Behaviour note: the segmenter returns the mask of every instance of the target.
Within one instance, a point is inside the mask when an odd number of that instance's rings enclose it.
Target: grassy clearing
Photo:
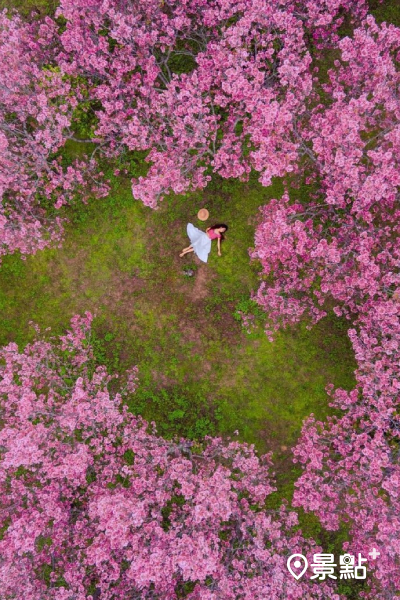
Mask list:
[[[240,439],[255,443],[260,451],[273,450],[282,485],[291,485],[294,474],[290,460],[290,447],[297,438],[303,418],[313,412],[322,419],[328,411],[325,387],[329,381],[349,389],[353,383],[354,361],[343,323],[335,319],[326,320],[309,332],[304,325],[279,334],[272,344],[263,333],[262,318],[258,318],[258,328],[248,335],[236,318],[238,308],[249,306],[248,297],[257,286],[259,265],[249,262],[248,249],[252,244],[259,206],[283,192],[279,182],[265,190],[255,180],[247,184],[215,180],[205,192],[166,199],[159,210],[153,211],[133,200],[127,180],[114,178],[110,198],[68,211],[71,219],[62,249],[46,250],[24,261],[16,256],[6,257],[0,273],[0,306],[3,316],[0,345],[12,340],[24,346],[32,337],[31,320],[57,334],[66,328],[72,315],[89,310],[96,314],[94,342],[96,357],[112,371],[120,372],[132,365],[139,365],[140,386],[131,403],[131,409],[158,423],[159,432],[166,436],[185,435],[196,438],[208,434],[232,435],[238,429]],[[219,259],[214,246],[208,265],[201,263],[192,255],[180,260],[178,251],[187,244],[185,227],[188,220],[203,229],[214,220],[227,222],[230,228]],[[203,205],[209,209],[211,216],[208,224],[197,222],[197,210]],[[189,278],[184,270],[190,266],[195,274]]]

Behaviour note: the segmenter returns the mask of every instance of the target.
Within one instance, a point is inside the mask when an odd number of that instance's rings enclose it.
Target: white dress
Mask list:
[[[208,235],[204,232],[195,227],[190,223],[188,223],[187,228],[187,233],[195,253],[202,262],[207,262],[208,258],[211,248],[211,240]]]

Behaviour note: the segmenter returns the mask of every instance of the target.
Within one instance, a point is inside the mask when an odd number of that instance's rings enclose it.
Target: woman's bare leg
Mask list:
[[[192,252],[193,252],[193,248],[194,247],[190,246],[186,248],[182,250],[182,251],[179,256],[182,257],[186,254]]]

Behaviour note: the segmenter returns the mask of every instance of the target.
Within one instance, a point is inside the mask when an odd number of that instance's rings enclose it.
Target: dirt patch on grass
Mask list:
[[[291,449],[295,444],[295,439],[291,439],[291,436],[288,437],[288,425],[284,421],[278,422],[276,419],[272,420],[265,419],[263,425],[262,430],[258,433],[267,451],[273,453],[274,469],[276,475],[284,480],[285,474],[289,474],[294,465],[293,460],[293,454]],[[290,480],[290,475],[288,479]]]
[[[201,338],[202,328],[200,322],[198,328],[193,324],[194,322],[193,317],[188,319],[180,319],[179,324],[178,322],[180,332],[182,333],[182,337],[184,342],[193,345],[193,351],[197,352],[201,351],[203,345],[201,342]]]
[[[167,376],[164,373],[157,370],[152,370],[151,373],[152,373],[153,381],[157,384],[156,387],[160,389],[170,387],[175,385],[179,382],[177,380]]]
[[[209,279],[205,266],[201,266],[197,272],[191,297],[194,303],[204,299],[207,295],[208,292],[207,287],[207,283]]]
[[[196,277],[194,286],[191,295],[191,299],[195,302],[202,300],[207,296],[208,292],[208,283],[210,279],[210,274],[205,265],[201,265],[196,273]]]
[[[146,281],[138,276],[134,275],[134,276],[118,271],[112,274],[104,294],[104,297],[109,299],[112,302],[117,302],[128,301],[131,306],[133,298],[138,291],[145,291]]]

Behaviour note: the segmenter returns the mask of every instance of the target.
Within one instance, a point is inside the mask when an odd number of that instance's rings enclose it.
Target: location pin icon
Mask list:
[[[299,580],[303,576],[306,571],[308,567],[308,562],[306,557],[300,554],[293,554],[288,558],[287,563],[287,567],[292,576],[297,580]],[[297,574],[293,569],[294,567],[297,571],[303,566],[302,570]]]

